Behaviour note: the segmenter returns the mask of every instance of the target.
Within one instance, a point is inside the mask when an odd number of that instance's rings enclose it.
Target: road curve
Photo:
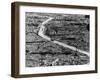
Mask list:
[[[44,25],[49,22],[49,21],[53,19],[53,18],[50,17],[50,18],[45,21],[39,25],[39,29],[40,27],[38,34],[40,36],[47,40],[51,41],[51,38],[45,35],[44,31],[45,33],[45,29],[46,30]]]
[[[76,47],[71,46],[58,41],[54,41],[56,40],[52,41],[50,37],[46,36],[45,33],[46,29],[44,25],[53,19],[51,16],[50,18],[45,21],[39,25],[39,29],[40,27],[38,34],[40,36],[45,39],[50,41],[54,43],[62,46],[66,48],[68,48],[72,50],[77,51],[81,53],[85,54],[89,56],[89,52],[84,51],[76,48]]]

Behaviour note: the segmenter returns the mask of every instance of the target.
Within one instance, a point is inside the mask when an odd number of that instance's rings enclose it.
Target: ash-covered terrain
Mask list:
[[[48,66],[55,66],[72,65],[82,65],[89,64],[89,55],[85,54],[82,51],[88,52],[87,53],[89,54],[89,15],[71,14],[62,14],[46,13],[26,12],[25,16],[26,18],[25,17],[26,32],[25,30],[26,38],[26,59],[26,67],[31,67]],[[44,34],[50,38],[52,40],[48,40],[44,38],[40,35],[38,34],[41,27],[41,25],[45,27],[45,29]],[[76,50],[74,50],[68,47],[65,47],[62,45],[54,43],[53,41],[57,41],[66,45],[68,45],[76,48]],[[47,22],[44,25],[41,24],[50,18],[52,17],[53,19]],[[78,50],[83,50],[81,51]]]

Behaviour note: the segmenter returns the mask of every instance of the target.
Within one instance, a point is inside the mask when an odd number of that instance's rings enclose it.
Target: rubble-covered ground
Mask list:
[[[40,13],[26,12],[26,46],[26,67],[30,67],[47,66],[54,66],[71,65],[80,65],[89,64],[89,56],[88,56],[85,54],[79,53],[77,50],[75,51],[72,50],[64,47],[57,44],[55,44],[51,41],[49,41],[45,39],[38,35],[39,27],[39,25],[50,17],[53,17],[54,19],[50,21],[46,24],[45,23],[46,29],[46,35],[50,36],[53,40],[56,40],[64,43],[78,48],[79,49],[89,52],[89,16],[87,15],[83,15],[65,14],[58,14],[44,13]]]

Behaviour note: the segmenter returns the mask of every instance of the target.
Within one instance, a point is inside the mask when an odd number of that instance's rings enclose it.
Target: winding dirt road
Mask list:
[[[45,21],[39,25],[40,29],[39,30],[38,35],[45,39],[50,41],[54,43],[62,46],[66,48],[68,48],[75,51],[77,50],[79,52],[85,54],[89,56],[89,52],[84,51],[76,48],[76,47],[71,46],[63,43],[55,40],[53,42],[50,37],[46,35],[45,34],[46,29],[44,25],[53,19],[51,16],[50,18]]]

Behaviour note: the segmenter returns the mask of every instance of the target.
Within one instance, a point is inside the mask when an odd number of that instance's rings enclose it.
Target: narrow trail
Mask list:
[[[46,30],[44,25],[53,19],[51,16],[50,18],[45,21],[39,25],[40,29],[39,30],[38,35],[45,39],[50,41],[54,43],[62,46],[66,48],[68,48],[75,51],[77,50],[79,52],[85,54],[89,56],[89,52],[84,51],[72,46],[65,44],[61,42],[53,40],[55,41],[52,41],[50,37],[46,36],[44,33]]]

